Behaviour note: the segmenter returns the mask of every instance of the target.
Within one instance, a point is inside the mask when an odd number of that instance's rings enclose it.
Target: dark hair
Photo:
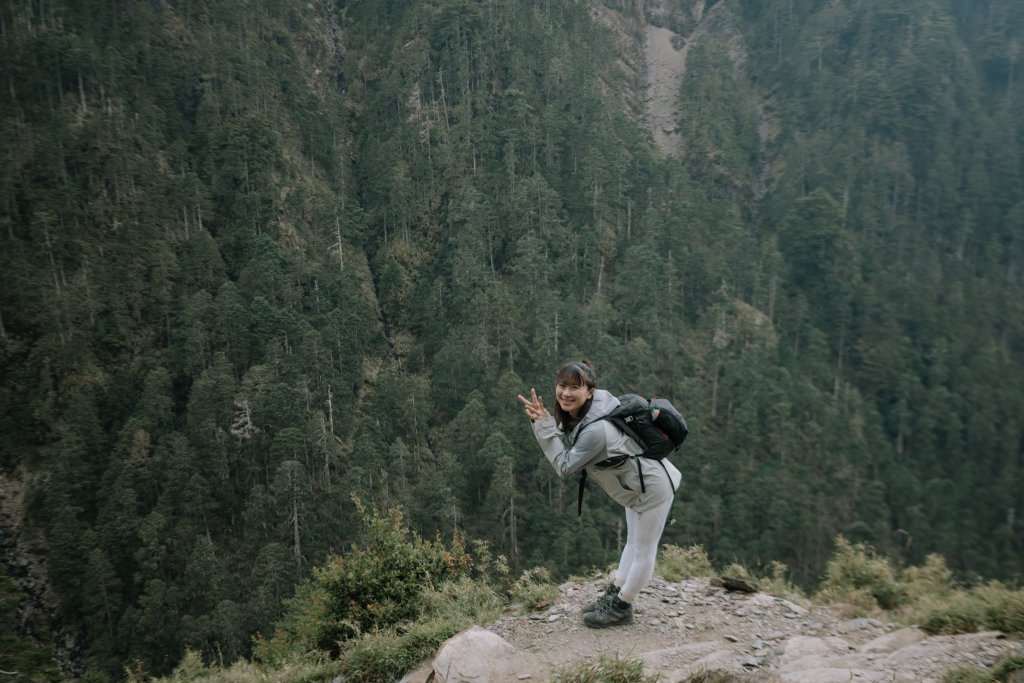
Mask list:
[[[570,361],[561,366],[556,376],[556,385],[561,384],[579,386],[583,385],[593,389],[597,388],[596,375],[592,363],[585,358],[578,361]],[[565,433],[571,432],[582,420],[590,409],[592,402],[592,397],[583,404],[575,417],[561,408],[556,399],[554,407],[554,415],[556,422]]]

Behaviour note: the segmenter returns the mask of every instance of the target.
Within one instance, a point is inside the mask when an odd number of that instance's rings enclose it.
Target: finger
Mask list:
[[[538,400],[538,397],[535,388],[531,388],[531,392],[533,401],[535,404]]]
[[[520,394],[520,395],[517,396],[517,399],[525,405],[528,406],[530,405],[530,401]]]

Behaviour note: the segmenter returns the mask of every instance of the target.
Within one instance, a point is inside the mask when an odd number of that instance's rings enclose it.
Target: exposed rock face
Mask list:
[[[58,600],[51,587],[47,575],[43,540],[27,534],[24,529],[25,497],[33,477],[23,466],[10,471],[0,471],[0,561],[6,574],[16,583],[26,597],[17,609],[18,635],[32,638],[41,644],[53,647],[54,655],[64,674],[71,678],[77,678],[85,672],[85,655],[81,635],[60,622],[57,608]]]
[[[731,673],[737,680],[788,683],[846,683],[850,681],[913,683],[938,683],[945,671],[962,665],[991,666],[1004,654],[1024,654],[1024,642],[997,632],[932,637],[917,628],[904,628],[867,618],[850,618],[840,609],[805,606],[763,593],[740,593],[713,586],[708,579],[693,579],[677,583],[655,579],[637,601],[633,626],[591,630],[582,624],[579,609],[598,596],[608,579],[598,576],[592,582],[563,584],[559,602],[545,611],[525,616],[507,616],[484,629],[475,627],[445,643],[434,660],[405,678],[405,683],[441,682],[548,680],[552,673],[579,661],[592,660],[602,655],[644,660],[648,673],[660,673],[665,681],[680,681],[701,670]]]
[[[687,150],[679,129],[680,117],[678,98],[686,72],[687,57],[691,47],[704,36],[712,34],[729,44],[730,57],[736,67],[741,69],[747,58],[744,41],[731,16],[726,3],[717,3],[706,0],[685,0],[678,2],[663,0],[606,0],[594,3],[594,17],[612,29],[618,40],[621,68],[632,87],[624,96],[635,117],[644,121],[658,147],[665,156],[683,157]]]

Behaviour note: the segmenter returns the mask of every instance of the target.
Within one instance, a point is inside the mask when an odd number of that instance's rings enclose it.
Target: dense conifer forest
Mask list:
[[[576,481],[560,481],[542,457],[514,396],[533,387],[550,398],[554,371],[566,359],[589,357],[606,389],[669,397],[688,417],[692,435],[673,459],[685,477],[664,542],[703,545],[717,562],[785,563],[797,582],[817,581],[839,535],[907,564],[939,552],[963,580],[1019,577],[1024,569],[1024,7],[1013,0],[719,0],[516,0],[125,1],[24,0],[0,5],[2,164],[0,183],[0,438],[5,478],[26,483],[23,535],[38,540],[63,623],[81,635],[88,669],[117,676],[126,661],[156,675],[170,670],[187,646],[223,662],[249,654],[252,634],[271,632],[297,582],[354,541],[359,517],[353,495],[373,510],[399,507],[424,538],[461,532],[506,556],[514,572],[539,566],[561,576],[614,562],[624,533],[619,509],[592,490],[576,518]],[[643,70],[635,47],[648,26],[686,37],[686,66],[673,104],[672,151],[658,144],[645,120]]]

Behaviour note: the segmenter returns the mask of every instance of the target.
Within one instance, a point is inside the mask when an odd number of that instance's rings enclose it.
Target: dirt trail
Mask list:
[[[961,665],[990,666],[1005,654],[1024,655],[1024,642],[997,632],[932,637],[915,628],[907,628],[873,619],[851,617],[849,606],[805,606],[765,593],[739,593],[714,586],[706,577],[672,583],[656,578],[637,600],[634,625],[594,630],[583,625],[579,613],[580,607],[598,596],[607,579],[600,577],[586,583],[569,582],[560,587],[560,600],[547,610],[526,616],[508,616],[487,627],[547,672],[555,672],[572,663],[604,655],[643,659],[648,674],[659,673],[667,683],[677,683],[702,670],[729,673],[738,681],[794,683],[823,683],[857,681],[912,683],[937,683],[945,671]]]

